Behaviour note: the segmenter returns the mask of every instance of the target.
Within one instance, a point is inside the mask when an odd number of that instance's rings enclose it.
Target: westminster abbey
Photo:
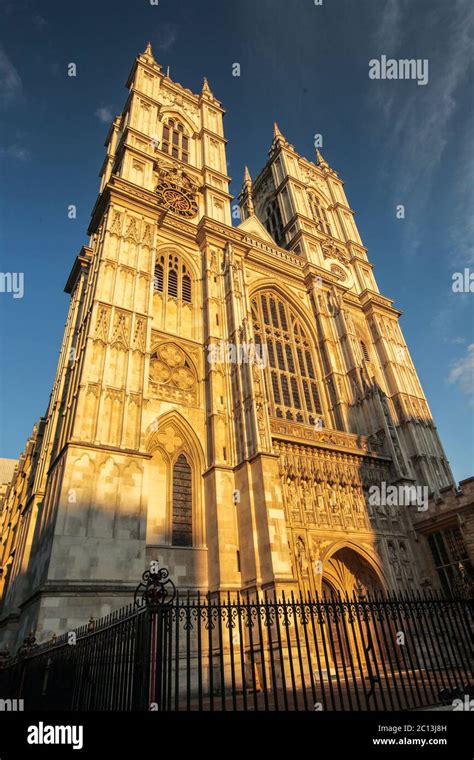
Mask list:
[[[129,93],[123,112],[114,120],[107,135],[100,190],[88,231],[90,238],[77,255],[65,287],[71,301],[49,406],[27,443],[0,515],[0,636],[15,642],[33,628],[39,640],[64,632],[130,602],[143,572],[154,559],[167,568],[180,591],[222,593],[366,594],[370,591],[412,591],[439,585],[429,543],[413,528],[420,504],[372,502],[368,494],[373,486],[424,487],[434,496],[453,485],[452,475],[398,322],[401,313],[380,293],[340,178],[318,150],[313,161],[299,155],[275,124],[267,161],[254,180],[246,169],[238,207],[229,194],[222,107],[206,81],[197,95],[165,76],[149,45],[135,61],[127,83]]]

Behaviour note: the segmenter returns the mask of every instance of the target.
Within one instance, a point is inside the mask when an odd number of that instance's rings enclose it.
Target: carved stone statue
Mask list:
[[[390,564],[393,564],[395,574],[398,578],[400,575],[400,566],[398,558],[394,544],[392,542],[388,542],[388,555]]]
[[[308,562],[306,552],[306,548],[303,540],[301,536],[298,536],[295,547],[297,561],[300,573],[304,577],[308,575]]]
[[[404,568],[408,578],[413,578],[413,571],[407,549],[406,545],[402,542],[399,542],[400,560]]]

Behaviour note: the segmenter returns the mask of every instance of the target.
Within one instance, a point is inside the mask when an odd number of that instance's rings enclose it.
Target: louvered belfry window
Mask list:
[[[171,118],[163,125],[162,150],[171,156],[186,163],[189,161],[189,140],[186,134],[183,124],[176,119]]]
[[[265,225],[269,233],[279,246],[283,241],[283,223],[277,199],[275,198],[266,206]]]
[[[173,253],[161,256],[155,263],[153,282],[154,291],[160,293],[165,293],[170,297],[191,304],[193,301],[193,290],[191,277],[186,267],[178,256]]]
[[[160,261],[155,265],[154,276],[154,289],[159,292],[163,292],[164,274],[163,269],[163,265]]]
[[[309,197],[310,208],[313,219],[320,231],[328,235],[332,235],[332,234],[327,211],[317,195],[310,194]]]

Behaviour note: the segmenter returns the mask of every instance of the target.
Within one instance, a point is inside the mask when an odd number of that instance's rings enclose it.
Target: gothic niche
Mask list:
[[[196,373],[193,366],[183,350],[174,343],[165,343],[158,347],[152,354],[150,361],[149,381],[152,393],[162,399],[171,400],[186,403],[197,403],[197,394],[198,390]]]

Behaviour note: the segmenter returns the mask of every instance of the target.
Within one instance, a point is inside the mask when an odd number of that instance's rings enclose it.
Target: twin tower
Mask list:
[[[66,284],[70,306],[48,410],[35,427],[6,498],[2,516],[0,636],[16,642],[33,629],[40,640],[83,624],[131,601],[133,591],[152,559],[167,567],[178,589],[213,593],[355,593],[362,597],[369,591],[408,590],[437,583],[427,544],[413,530],[411,512],[417,505],[371,503],[368,489],[419,485],[434,492],[454,482],[391,301],[380,294],[340,178],[318,151],[315,163],[299,156],[275,125],[267,162],[253,183],[247,170],[238,206],[231,206],[222,108],[206,81],[199,96],[165,76],[149,45],[136,59],[127,83],[129,93],[123,112],[115,118],[108,134],[99,195],[92,213],[89,244],[80,250]]]

